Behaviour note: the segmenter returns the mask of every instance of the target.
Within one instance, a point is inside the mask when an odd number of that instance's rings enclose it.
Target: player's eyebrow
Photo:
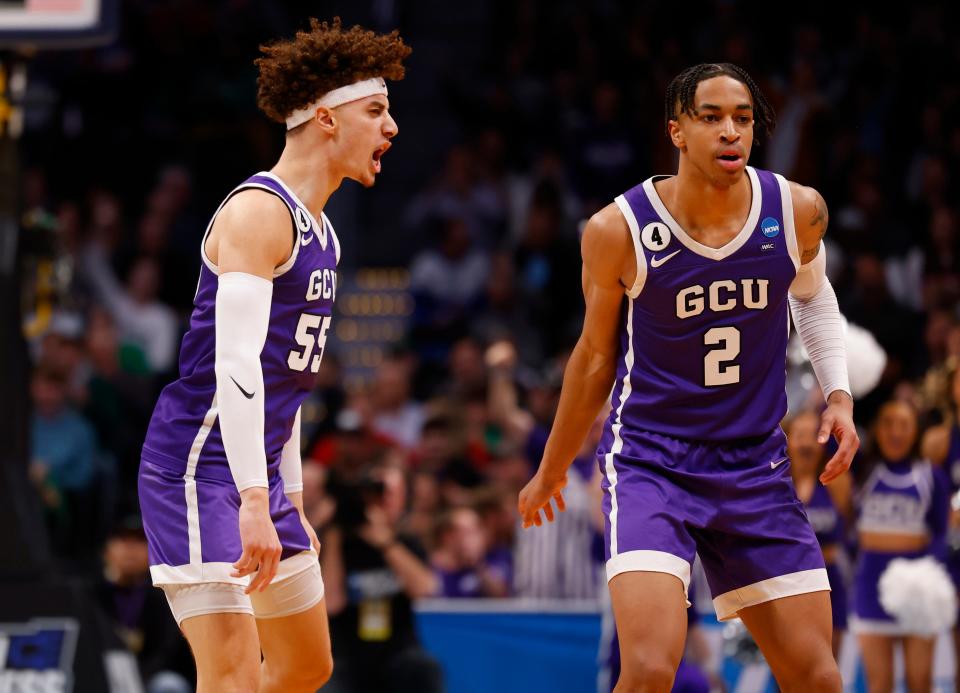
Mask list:
[[[699,106],[699,110],[721,111],[722,107],[716,104],[704,103]],[[734,110],[753,110],[752,105],[748,104],[738,104]]]

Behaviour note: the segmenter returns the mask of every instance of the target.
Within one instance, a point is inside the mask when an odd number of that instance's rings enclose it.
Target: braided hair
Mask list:
[[[694,100],[697,87],[700,82],[719,76],[728,76],[744,84],[749,90],[753,103],[755,131],[770,136],[776,124],[776,113],[754,81],[745,70],[732,63],[703,63],[688,68],[672,79],[667,88],[665,100],[665,124],[669,128],[669,122],[677,119],[680,113],[695,114]]]

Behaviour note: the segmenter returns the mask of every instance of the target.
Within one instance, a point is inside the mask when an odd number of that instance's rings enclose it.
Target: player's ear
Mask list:
[[[668,133],[672,142],[679,150],[684,151],[686,146],[685,143],[685,139],[680,125],[679,120],[673,120],[673,119],[668,122]]]
[[[332,134],[336,130],[338,122],[333,110],[326,107],[319,107],[315,117],[315,122],[324,130]]]

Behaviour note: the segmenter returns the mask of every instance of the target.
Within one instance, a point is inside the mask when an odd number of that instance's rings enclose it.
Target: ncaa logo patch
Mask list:
[[[667,247],[671,239],[671,233],[669,227],[665,224],[661,222],[651,222],[644,226],[641,232],[640,237],[642,244],[649,250],[654,252],[662,250]]]
[[[765,217],[761,223],[761,228],[762,232],[767,238],[772,238],[776,236],[780,233],[780,223],[776,218],[770,217]]]

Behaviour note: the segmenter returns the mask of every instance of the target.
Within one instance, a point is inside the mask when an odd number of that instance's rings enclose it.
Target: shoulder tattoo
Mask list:
[[[815,210],[809,222],[809,226],[813,229],[816,229],[817,236],[815,245],[811,248],[805,248],[802,254],[801,263],[806,264],[815,258],[819,251],[820,243],[826,232],[829,221],[829,215],[826,204],[819,192],[815,192]]]

